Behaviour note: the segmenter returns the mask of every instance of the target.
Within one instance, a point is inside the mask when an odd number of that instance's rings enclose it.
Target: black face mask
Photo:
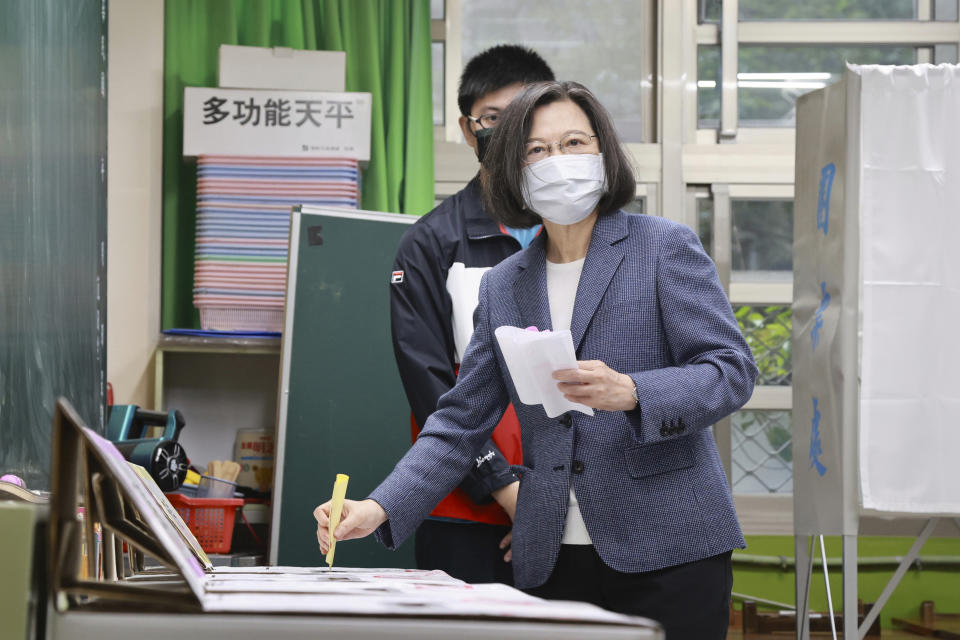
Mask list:
[[[494,131],[493,128],[482,128],[475,131],[474,133],[477,144],[476,150],[478,159],[482,164],[486,150],[489,146]]]

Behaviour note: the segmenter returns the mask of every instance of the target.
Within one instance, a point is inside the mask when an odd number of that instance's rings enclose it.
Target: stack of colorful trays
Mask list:
[[[359,173],[357,160],[333,158],[284,158],[199,156],[198,161],[194,302],[200,313],[202,328],[206,330],[279,332],[282,328],[291,207],[300,204],[357,209],[359,202]]]

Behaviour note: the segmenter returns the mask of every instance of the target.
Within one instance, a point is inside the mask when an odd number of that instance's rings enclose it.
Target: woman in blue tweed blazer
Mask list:
[[[653,618],[663,623],[669,638],[724,638],[732,583],[730,551],[745,545],[709,425],[739,409],[750,397],[757,371],[711,262],[691,229],[658,217],[626,214],[620,208],[634,198],[635,178],[605,109],[585,87],[574,82],[532,84],[503,112],[484,162],[484,191],[489,207],[505,226],[526,227],[542,222],[545,231],[526,249],[486,272],[481,283],[474,332],[454,388],[442,398],[416,443],[367,500],[346,502],[336,539],[350,539],[373,533],[390,548],[400,544],[443,496],[461,481],[509,402],[515,405],[522,430],[524,466],[515,469],[519,479],[496,496],[513,517],[512,558],[516,585],[543,597],[591,601],[608,609]],[[520,402],[493,334],[502,325],[571,330],[580,368],[553,374],[567,398],[596,409],[593,416],[575,412],[548,419],[542,407]],[[327,551],[329,502],[316,509],[320,550]]]

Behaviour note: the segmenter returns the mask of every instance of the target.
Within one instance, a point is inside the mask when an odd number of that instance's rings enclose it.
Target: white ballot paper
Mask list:
[[[509,326],[501,326],[494,331],[520,400],[525,404],[542,404],[548,417],[556,417],[568,411],[575,410],[593,416],[593,410],[585,405],[567,400],[559,390],[552,374],[557,370],[578,368],[570,330],[550,331],[540,331]]]

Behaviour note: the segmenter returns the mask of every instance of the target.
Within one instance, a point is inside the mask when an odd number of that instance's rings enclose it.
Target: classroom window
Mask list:
[[[958,44],[938,44],[934,46],[934,53],[933,60],[934,64],[948,63],[955,64],[958,62]]]
[[[625,212],[635,214],[644,214],[647,212],[646,201],[646,196],[636,196],[633,200],[623,207]]]
[[[736,413],[731,417],[732,467],[732,490],[739,494],[792,493],[792,453],[791,410],[744,410]]]
[[[800,2],[793,0],[739,0],[739,20],[744,21],[830,20],[916,20],[917,13],[915,0],[804,0]],[[700,22],[719,22],[721,18],[722,0],[700,0]],[[951,2],[956,6],[956,0],[944,0],[945,5]]]
[[[611,113],[622,140],[626,142],[642,142],[641,86],[642,82],[639,61],[639,46],[632,46],[641,30],[642,15],[632,0],[530,0],[518,3],[514,0],[462,0],[462,59],[464,64],[476,54],[493,45],[512,42],[527,43],[549,63],[558,79],[579,81],[588,87]]]
[[[712,199],[705,197],[698,197],[696,200],[697,222],[697,232],[702,245],[708,255],[713,255],[713,243],[712,239],[713,235],[713,203]]]
[[[934,19],[938,21],[958,21],[958,0],[935,0],[934,7]]]
[[[740,281],[766,275],[776,278],[778,273],[761,274],[756,272],[792,272],[793,212],[793,202],[789,200],[741,200],[735,199],[731,201],[732,213],[732,227],[731,231],[733,279]]]
[[[720,64],[720,46],[707,45],[698,47],[697,65],[698,69],[697,84],[698,126],[702,128],[714,128],[719,127],[721,91]]]
[[[431,46],[432,99],[433,119],[434,126],[443,126],[445,122],[445,115],[444,100],[445,96],[444,85],[444,69],[445,43],[441,41],[432,41]]]
[[[875,46],[811,45],[793,46],[771,45],[740,45],[739,50],[738,82],[739,124],[743,127],[792,127],[795,123],[795,102],[797,97],[813,90],[825,87],[839,79],[845,70],[846,61],[857,64],[915,64],[917,56],[916,48],[907,46],[881,45]],[[719,85],[720,63],[719,47],[710,45],[698,47],[698,120],[700,128],[714,128],[718,126],[720,103]]]
[[[792,330],[792,308],[788,305],[743,305],[736,308],[735,315],[742,333],[751,349],[759,371],[756,385],[789,386],[792,380],[791,334]]]

